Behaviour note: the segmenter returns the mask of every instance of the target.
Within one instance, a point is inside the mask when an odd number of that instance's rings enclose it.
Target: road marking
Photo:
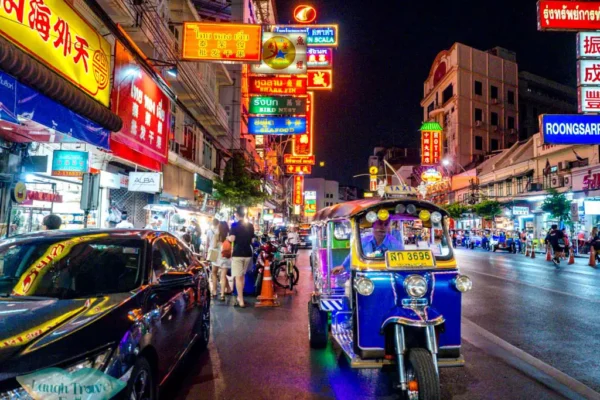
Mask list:
[[[462,317],[462,336],[466,341],[500,359],[555,391],[570,399],[589,399],[600,400],[600,394],[581,382],[568,375],[507,342],[466,318]]]

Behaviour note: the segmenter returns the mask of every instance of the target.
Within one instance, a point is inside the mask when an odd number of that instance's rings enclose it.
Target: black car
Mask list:
[[[20,398],[24,393],[15,377],[51,367],[63,368],[70,371],[83,367],[95,368],[113,377],[126,381],[128,386],[118,395],[130,399],[157,399],[160,384],[165,382],[181,358],[195,345],[204,348],[208,343],[210,327],[210,300],[206,271],[187,247],[171,234],[153,231],[119,230],[83,230],[79,231],[50,231],[20,236],[0,242],[0,399]]]

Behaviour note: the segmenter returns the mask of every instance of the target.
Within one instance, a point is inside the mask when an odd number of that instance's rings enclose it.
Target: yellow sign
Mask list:
[[[24,202],[27,198],[27,190],[26,185],[22,182],[17,182],[14,187],[13,190],[13,201],[20,204]]]
[[[371,166],[369,169],[370,176],[371,175],[377,175],[378,173],[378,167],[376,166]]]
[[[408,251],[388,251],[386,254],[386,262],[387,268],[434,268],[434,257],[431,250],[410,250]]]
[[[6,38],[105,106],[109,106],[111,68],[110,57],[111,45],[64,0],[5,0],[0,8],[0,35]]]

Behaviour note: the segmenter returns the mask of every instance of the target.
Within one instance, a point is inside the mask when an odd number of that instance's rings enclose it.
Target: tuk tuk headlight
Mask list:
[[[364,277],[358,277],[354,282],[354,289],[360,294],[364,296],[368,296],[372,294],[374,290],[374,285],[372,281],[368,278]]]
[[[460,275],[455,278],[454,283],[457,290],[463,293],[464,293],[472,289],[472,282],[470,278],[468,276],[464,275]]]
[[[436,212],[431,213],[431,217],[430,217],[432,222],[437,225],[438,224],[441,222],[442,218],[442,217],[441,213],[440,213],[436,211]]]
[[[422,276],[418,275],[409,275],[404,281],[404,286],[406,291],[408,295],[414,298],[420,298],[424,296],[427,292],[428,288],[427,281]]]

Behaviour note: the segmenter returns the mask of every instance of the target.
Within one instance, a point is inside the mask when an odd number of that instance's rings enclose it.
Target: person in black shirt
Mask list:
[[[545,239],[545,243],[551,245],[554,253],[554,256],[552,260],[557,267],[560,263],[560,259],[559,256],[563,253],[565,245],[564,234],[561,230],[558,230],[558,226],[556,224],[552,225]]]
[[[243,296],[244,282],[247,269],[252,259],[253,252],[252,249],[252,240],[254,236],[254,228],[252,224],[245,221],[245,212],[243,207],[236,208],[235,216],[237,221],[232,224],[229,240],[233,242],[233,247],[231,269],[232,277],[234,277],[237,291],[237,300],[235,305],[244,308],[246,307]]]

